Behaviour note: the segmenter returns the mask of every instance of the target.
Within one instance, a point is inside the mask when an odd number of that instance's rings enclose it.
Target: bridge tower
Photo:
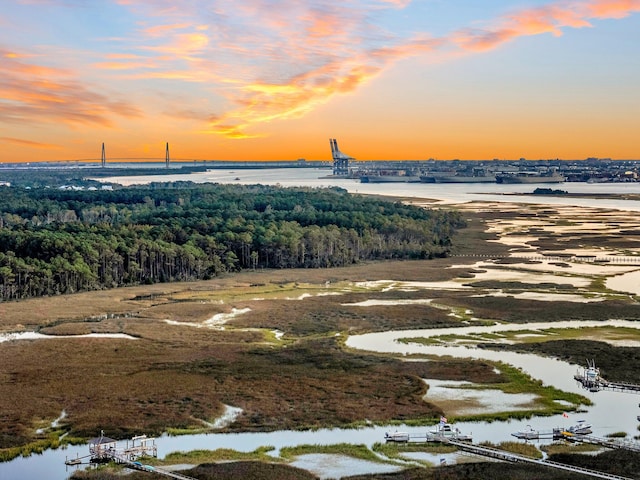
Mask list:
[[[336,139],[330,139],[330,145],[332,154],[333,162],[333,175],[340,176],[347,176],[349,173],[349,162],[356,159],[341,152],[338,147]]]
[[[104,167],[106,166],[106,162],[105,145],[103,141],[102,145],[101,160],[101,166]]]
[[[167,141],[166,145],[165,160],[165,164],[166,168],[169,168],[170,158],[169,149],[169,145]]]

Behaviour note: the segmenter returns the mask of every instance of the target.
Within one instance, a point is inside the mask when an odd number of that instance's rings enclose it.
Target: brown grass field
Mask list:
[[[600,304],[559,304],[506,297],[485,297],[477,293],[502,285],[480,285],[467,293],[445,289],[419,290],[371,290],[354,286],[355,282],[386,280],[428,282],[467,279],[472,282],[477,258],[455,256],[436,260],[370,263],[337,269],[259,271],[245,272],[208,281],[141,286],[0,304],[0,333],[33,330],[52,335],[99,333],[126,333],[136,339],[80,338],[0,342],[0,450],[27,445],[41,437],[35,432],[66,411],[62,427],[70,436],[88,438],[103,430],[108,437],[123,438],[139,433],[158,434],[169,429],[200,429],[221,414],[225,404],[242,408],[243,413],[227,430],[250,431],[356,425],[366,420],[377,422],[418,420],[435,421],[443,412],[440,406],[427,403],[422,398],[426,391],[423,377],[491,383],[505,381],[489,363],[464,361],[403,362],[388,356],[344,350],[341,339],[349,333],[395,329],[429,328],[461,325],[447,310],[426,304],[370,306],[366,308],[345,305],[369,299],[400,300],[434,299],[453,308],[472,309],[476,317],[516,322],[573,318],[640,318],[638,302],[617,299]],[[487,223],[498,218],[511,220],[550,217],[549,210],[470,208],[465,211],[470,225],[456,237],[453,254],[500,255],[509,251],[496,233],[487,233]],[[251,310],[229,320],[223,329],[190,326],[235,309]],[[562,247],[604,243],[598,233],[562,239]],[[537,231],[540,246],[559,242],[555,234]],[[632,235],[626,243],[616,239],[616,248],[635,249],[635,239]],[[274,329],[284,333],[280,340],[271,333]]]

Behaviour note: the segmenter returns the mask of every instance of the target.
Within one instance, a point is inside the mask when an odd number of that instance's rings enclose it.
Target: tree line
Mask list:
[[[447,254],[455,230],[465,225],[462,218],[456,211],[418,208],[398,202],[352,195],[340,188],[282,188],[258,185],[201,185],[179,182],[121,188],[110,191],[64,191],[56,189],[21,189],[3,186],[0,190],[0,299],[7,300],[137,284],[214,278],[225,272],[264,268],[319,268],[349,265],[363,260],[431,258]]]

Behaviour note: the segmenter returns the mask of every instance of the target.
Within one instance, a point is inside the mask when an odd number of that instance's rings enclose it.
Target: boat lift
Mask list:
[[[595,365],[595,360],[587,361],[587,367],[579,369],[574,376],[575,380],[582,385],[582,387],[594,393],[603,390],[624,393],[631,393],[640,394],[640,385],[618,382],[611,382],[606,380],[600,376],[600,371]]]

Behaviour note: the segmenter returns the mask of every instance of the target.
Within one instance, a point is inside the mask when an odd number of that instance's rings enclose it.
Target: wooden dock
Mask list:
[[[150,438],[145,435],[135,436],[131,440],[127,440],[125,446],[119,446],[117,440],[106,437],[102,431],[100,436],[89,441],[89,455],[65,460],[66,466],[77,466],[84,463],[93,464],[97,464],[113,462],[124,465],[128,468],[144,472],[155,473],[172,478],[183,480],[197,480],[192,477],[150,465],[144,464],[139,460],[150,457],[157,458],[157,447],[155,443],[155,438]],[[83,462],[86,458],[89,461]]]
[[[614,382],[608,381],[601,377],[599,369],[595,366],[595,362],[591,360],[586,368],[583,368],[574,375],[574,379],[590,392],[597,392],[603,390],[624,393],[631,393],[640,394],[640,385],[621,382]]]
[[[456,446],[459,450],[485,457],[513,463],[526,463],[538,465],[565,471],[582,474],[596,478],[612,480],[634,480],[629,478],[584,468],[564,464],[541,459],[537,459],[489,447],[460,442],[454,440],[450,440],[446,443]]]
[[[640,443],[622,439],[617,439],[605,437],[598,437],[590,435],[572,435],[567,432],[565,432],[564,438],[568,441],[576,443],[584,443],[601,446],[612,449],[621,449],[640,453]]]
[[[596,478],[612,480],[633,480],[628,478],[598,471],[530,457],[490,447],[472,444],[471,437],[464,436],[456,429],[447,430],[448,435],[438,434],[432,432],[424,434],[411,434],[404,432],[385,433],[385,441],[405,444],[410,443],[417,443],[436,442],[454,446],[461,451],[493,459],[514,463],[528,463],[585,475]],[[527,439],[540,438],[565,439],[569,441],[595,444],[609,448],[622,449],[640,452],[640,445],[633,442],[604,439],[585,434],[572,433],[562,428],[555,428],[552,430],[541,432],[532,429]]]

